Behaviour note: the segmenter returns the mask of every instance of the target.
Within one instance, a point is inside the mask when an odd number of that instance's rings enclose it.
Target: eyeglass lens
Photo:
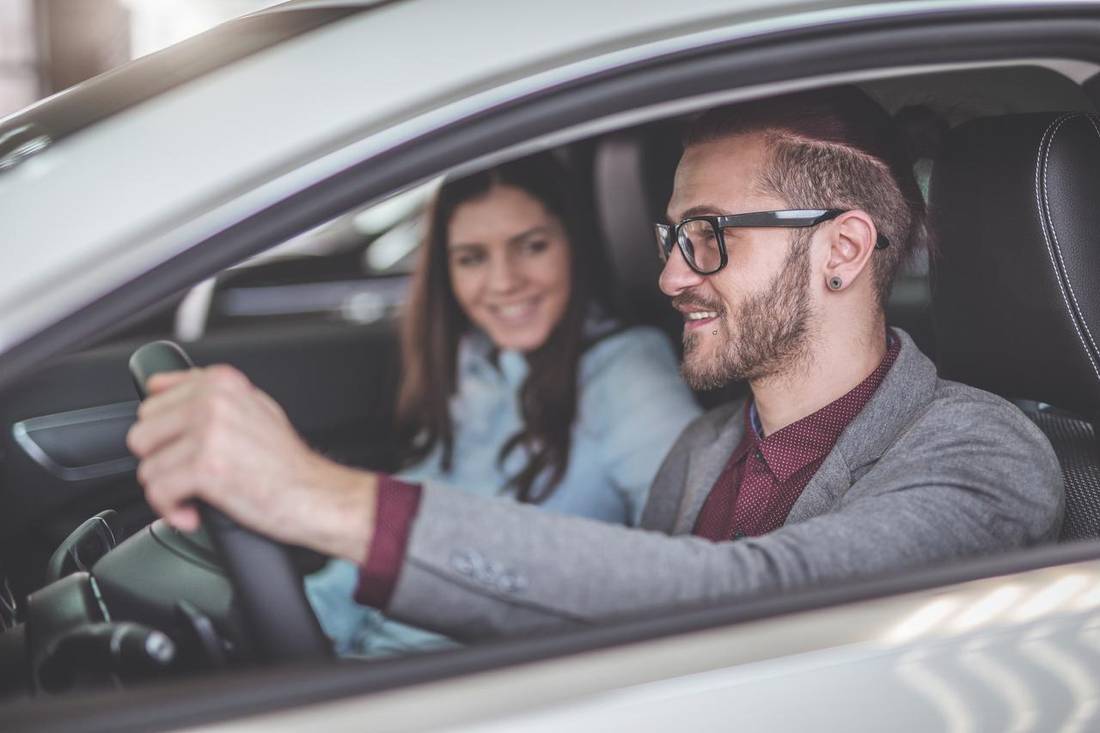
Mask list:
[[[717,270],[721,264],[721,254],[716,233],[711,223],[706,220],[687,220],[675,228],[679,245],[689,264],[698,271],[707,272]],[[657,225],[656,234],[661,258],[664,262],[671,254],[671,247],[676,245],[669,241],[672,228],[666,225]]]
[[[678,235],[681,248],[687,255],[692,264],[699,270],[705,272],[717,269],[721,259],[717,235],[711,223],[706,220],[690,220],[683,223],[679,228]]]

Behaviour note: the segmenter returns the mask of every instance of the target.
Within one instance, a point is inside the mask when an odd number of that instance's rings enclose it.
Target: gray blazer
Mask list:
[[[388,613],[395,618],[462,639],[516,633],[549,626],[582,625],[628,615],[705,602],[725,602],[837,580],[871,576],[1048,541],[1057,537],[1063,511],[1063,485],[1058,463],[1046,438],[1017,408],[999,397],[961,384],[938,379],[934,366],[900,330],[901,352],[876,393],[844,432],[795,504],[784,526],[762,537],[715,543],[690,534],[705,498],[742,435],[744,401],[723,406],[696,419],[678,438],[655,478],[640,528],[623,527],[426,485]]]

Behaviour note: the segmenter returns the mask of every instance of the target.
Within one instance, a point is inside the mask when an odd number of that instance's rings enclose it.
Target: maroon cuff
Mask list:
[[[400,481],[386,474],[378,474],[378,482],[375,526],[365,565],[360,568],[359,584],[354,596],[357,603],[384,610],[388,605],[394,590],[404,558],[414,519],[417,513],[421,496],[421,486]]]

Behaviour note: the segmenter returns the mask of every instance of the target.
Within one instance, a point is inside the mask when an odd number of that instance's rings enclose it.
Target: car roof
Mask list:
[[[991,5],[942,1],[916,3],[687,0],[678,3],[574,0],[545,4],[468,0],[460,4],[421,0],[356,4],[370,11],[348,15],[217,68],[112,115],[47,146],[18,165],[0,171],[0,219],[5,220],[5,247],[0,248],[0,352],[195,244],[292,193],[343,169],[351,159],[365,159],[422,133],[545,88],[653,58],[788,27],[806,27],[867,16]],[[281,5],[243,20],[324,8],[346,7],[350,4],[308,1]],[[136,61],[115,74],[121,79],[136,78],[155,58]],[[36,108],[41,114],[64,102],[63,95]],[[210,38],[196,38],[190,47],[201,49]],[[159,62],[180,51],[169,48]]]

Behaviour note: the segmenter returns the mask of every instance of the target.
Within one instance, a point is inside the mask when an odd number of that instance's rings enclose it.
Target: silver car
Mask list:
[[[784,595],[416,656],[363,662],[314,659],[279,665],[231,663],[250,624],[265,620],[245,611],[215,552],[152,526],[123,438],[137,408],[126,360],[146,340],[175,338],[200,361],[236,363],[276,398],[309,441],[348,463],[386,467],[395,377],[394,317],[418,242],[418,214],[438,177],[549,149],[559,152],[593,200],[591,215],[640,320],[662,319],[648,223],[665,203],[677,154],[675,128],[694,113],[717,104],[837,83],[857,83],[894,112],[920,107],[944,130],[982,118],[1093,113],[1100,93],[1100,3],[993,0],[886,2],[577,1],[403,0],[355,3],[300,0],[243,18],[78,86],[0,121],[0,629],[0,728],[7,730],[533,730],[1097,730],[1100,717],[1100,502],[1091,377],[1094,274],[1087,266],[1088,220],[1065,244],[1009,242],[1049,254],[1055,276],[1034,276],[1054,315],[1038,329],[1080,334],[1080,348],[1018,356],[1039,383],[1065,365],[1084,364],[1081,388],[1070,379],[1014,397],[1052,436],[1069,485],[1067,533],[1061,544]],[[930,292],[928,262],[916,262],[896,285],[889,316],[934,352],[938,323],[953,315]],[[1099,187],[1067,177],[1047,182],[1029,168],[1047,198],[1027,210],[1058,235],[1062,208],[1089,211]],[[919,150],[918,176],[935,185],[940,149]],[[981,208],[959,214],[979,226],[1021,212]],[[203,645],[223,666],[188,665],[189,652]],[[996,373],[1005,357],[978,353],[968,363]],[[975,291],[975,312],[1001,305]],[[1097,170],[1085,149],[1080,177]]]

